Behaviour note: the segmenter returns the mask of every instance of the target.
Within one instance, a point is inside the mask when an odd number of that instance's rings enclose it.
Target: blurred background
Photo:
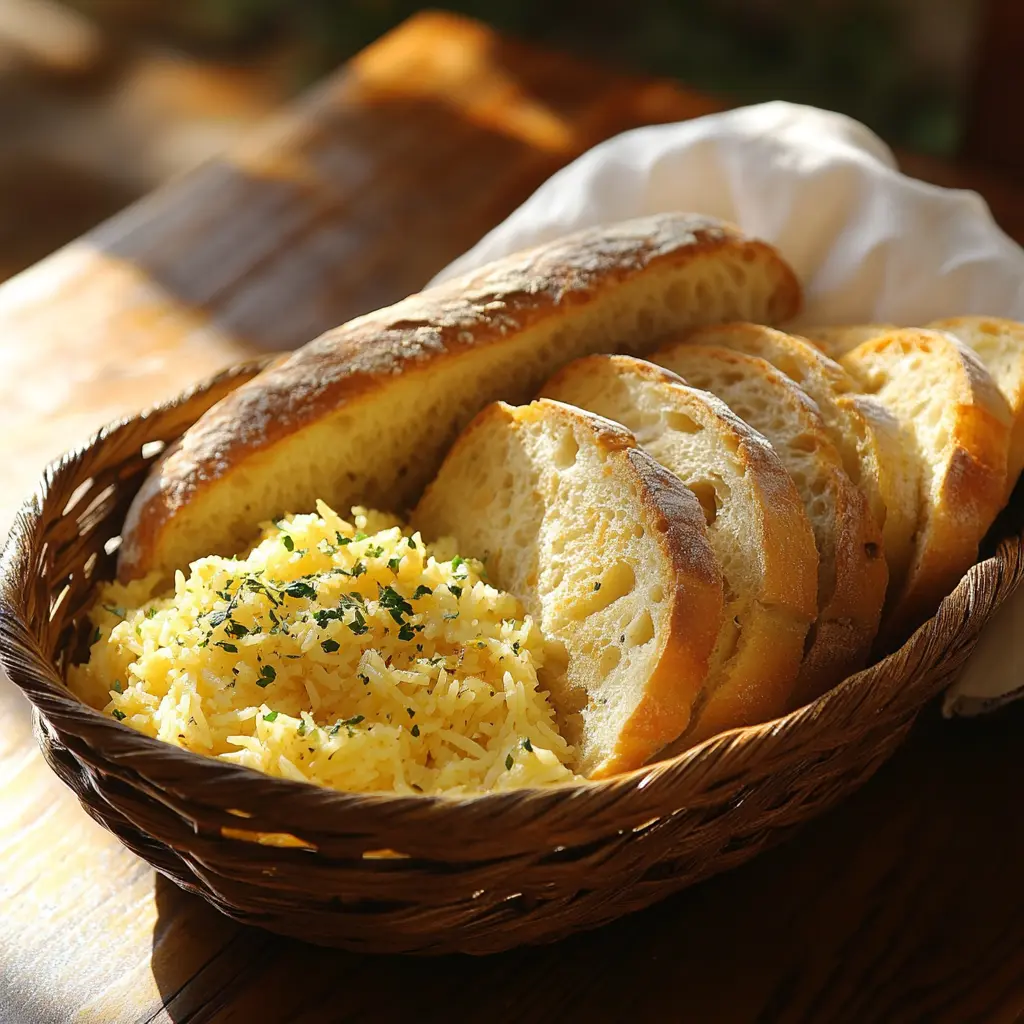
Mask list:
[[[400,0],[0,0],[0,280],[33,262],[169,178],[230,145],[268,112],[423,6]],[[842,110],[864,121],[894,145],[939,156],[955,155],[961,145],[983,0],[565,0],[453,0],[444,6],[524,38],[625,69],[667,76],[734,102],[784,98]]]

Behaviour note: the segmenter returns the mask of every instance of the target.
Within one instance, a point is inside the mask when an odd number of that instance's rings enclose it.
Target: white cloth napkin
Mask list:
[[[502,223],[433,279],[440,281],[507,254],[585,227],[666,211],[693,211],[733,221],[748,234],[770,241],[780,249],[805,284],[804,322],[821,324],[884,321],[917,325],[938,317],[977,313],[1024,319],[1024,251],[998,228],[984,202],[976,193],[939,188],[901,175],[889,148],[865,126],[842,115],[779,101],[680,123],[634,129],[602,143],[553,176]],[[985,630],[977,651],[945,698],[946,714],[975,714],[1024,695],[1024,587]]]

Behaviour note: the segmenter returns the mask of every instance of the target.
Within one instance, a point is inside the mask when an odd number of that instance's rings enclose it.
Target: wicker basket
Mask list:
[[[84,651],[84,610],[95,582],[114,574],[114,537],[154,454],[177,437],[216,400],[257,372],[252,364],[233,370],[147,414],[110,426],[48,468],[37,492],[18,515],[0,564],[0,609],[4,666],[34,705],[37,736],[45,757],[91,815],[158,870],[240,921],[315,942],[364,952],[485,953],[551,940],[615,919],[708,876],[742,863],[863,783],[902,741],[921,707],[938,693],[969,654],[980,630],[1022,575],[1020,524],[1004,517],[999,551],[973,568],[934,618],[897,653],[854,677],[812,705],[777,721],[716,737],[680,757],[607,781],[454,800],[344,794],[279,779],[191,754],[139,734],[77,701],[62,684],[65,665]],[[266,845],[239,836],[239,830],[298,837],[306,847]]]

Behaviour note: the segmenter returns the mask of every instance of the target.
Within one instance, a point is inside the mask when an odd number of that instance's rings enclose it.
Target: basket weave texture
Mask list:
[[[36,492],[19,513],[0,561],[0,640],[5,669],[34,705],[37,738],[46,759],[91,815],[165,875],[240,921],[314,942],[363,952],[486,953],[554,939],[602,924],[747,860],[862,784],[898,746],[924,704],[938,694],[970,653],[981,629],[1024,574],[1019,516],[1005,515],[997,528],[1003,538],[992,556],[974,566],[932,620],[896,653],[852,678],[810,706],[771,723],[721,735],[678,757],[610,780],[460,799],[345,794],[276,778],[190,753],[140,734],[79,702],[62,683],[65,666],[84,653],[85,611],[95,582],[113,577],[116,555],[111,542],[153,458],[219,398],[255,374],[260,364],[248,364],[227,372],[153,411],[112,425],[50,466]],[[237,829],[298,837],[308,848],[267,845],[223,834]]]

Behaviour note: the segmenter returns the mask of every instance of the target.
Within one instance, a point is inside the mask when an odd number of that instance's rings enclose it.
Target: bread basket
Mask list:
[[[980,631],[1022,576],[1020,498],[994,529],[994,554],[974,566],[933,618],[904,647],[807,707],[774,722],[722,735],[672,760],[606,781],[453,800],[344,794],[275,778],[192,754],[143,736],[77,701],[62,684],[64,667],[82,651],[84,610],[95,582],[113,576],[119,524],[152,459],[223,395],[255,374],[260,364],[242,365],[147,413],[113,424],[51,465],[15,522],[0,563],[0,620],[3,666],[34,705],[36,733],[45,757],[91,815],[162,873],[239,921],[317,943],[363,952],[484,954],[556,939],[634,911],[704,878],[743,863],[862,784],[899,745],[922,707],[944,687],[971,652]],[[271,842],[256,842],[254,833],[271,834]]]

